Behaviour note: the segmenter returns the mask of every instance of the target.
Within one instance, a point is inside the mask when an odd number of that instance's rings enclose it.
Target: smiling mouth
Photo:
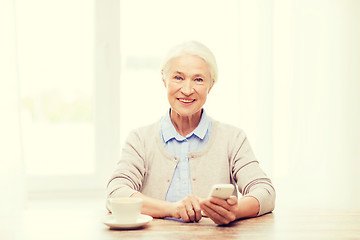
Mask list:
[[[178,98],[179,101],[185,103],[191,103],[195,101],[195,99],[188,99]]]

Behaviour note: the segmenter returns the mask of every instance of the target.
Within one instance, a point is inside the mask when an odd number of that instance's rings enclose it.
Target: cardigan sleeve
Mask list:
[[[132,131],[129,135],[123,148],[121,154],[120,159],[117,164],[116,168],[111,177],[108,183],[107,188],[107,198],[116,197],[129,197],[136,192],[141,191],[143,179],[145,174],[144,153],[144,148],[140,137],[137,131]]]
[[[259,201],[260,207],[258,214],[258,216],[262,215],[269,212],[273,211],[275,206],[275,190],[270,179],[264,172],[260,167],[259,163],[256,158],[252,150],[249,142],[244,132],[240,130],[235,133],[231,146],[232,145],[230,152],[231,152],[231,164],[232,176],[234,180],[237,184],[240,192],[243,196],[251,196],[255,198]]]

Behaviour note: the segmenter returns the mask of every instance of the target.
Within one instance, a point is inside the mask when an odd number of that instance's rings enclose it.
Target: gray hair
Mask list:
[[[211,77],[211,83],[210,81],[211,87],[217,81],[218,75],[218,70],[216,60],[213,54],[208,47],[207,47],[201,43],[196,41],[188,41],[175,46],[172,48],[170,50],[165,56],[162,63],[161,67],[161,71],[165,74],[167,73],[169,66],[169,62],[173,59],[177,57],[183,56],[185,54],[195,55],[200,57],[205,60],[205,62],[209,65]]]

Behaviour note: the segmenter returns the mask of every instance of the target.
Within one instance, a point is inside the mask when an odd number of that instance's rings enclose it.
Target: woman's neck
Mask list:
[[[199,123],[201,118],[202,110],[190,116],[182,116],[175,112],[171,110],[170,117],[173,124],[176,130],[181,136],[185,137],[190,133],[197,127]]]

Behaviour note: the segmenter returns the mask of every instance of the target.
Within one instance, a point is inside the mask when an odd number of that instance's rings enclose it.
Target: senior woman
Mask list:
[[[215,58],[209,49],[201,43],[192,41],[178,45],[171,49],[165,58],[161,73],[170,106],[169,112],[157,122],[133,131],[129,135],[123,148],[120,160],[108,184],[108,198],[121,197],[137,197],[143,199],[142,213],[158,218],[172,218],[181,219],[185,222],[199,221],[203,217],[202,212],[217,224],[227,224],[238,219],[258,216],[270,212],[274,209],[275,191],[270,180],[261,169],[255,157],[244,132],[236,127],[221,123],[208,116],[203,108],[208,95],[217,79],[217,67]],[[233,196],[225,200],[214,197],[208,197],[212,184],[229,183],[237,186],[242,196],[238,198],[236,190]]]

